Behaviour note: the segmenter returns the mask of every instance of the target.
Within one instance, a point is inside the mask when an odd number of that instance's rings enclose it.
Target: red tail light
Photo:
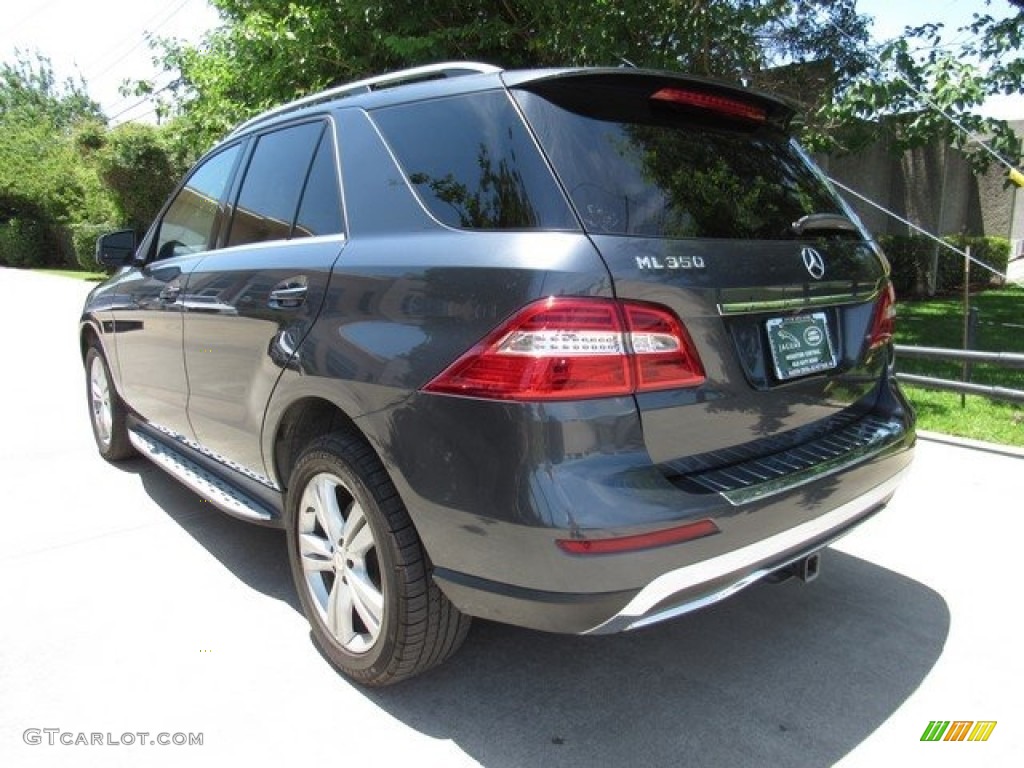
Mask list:
[[[529,304],[425,386],[423,391],[495,399],[532,401],[585,399],[632,394],[633,392],[697,386],[705,380],[703,368],[690,338],[678,319],[666,308],[635,302],[622,302],[609,299],[553,297]]]
[[[643,391],[669,388],[699,386],[705,379],[704,371],[691,339],[680,321],[669,311],[647,305],[624,303],[631,344],[635,356],[636,390]]]
[[[869,338],[870,348],[873,349],[888,343],[892,340],[894,332],[896,312],[896,298],[894,288],[891,282],[888,282],[880,295],[874,314]]]
[[[655,101],[679,104],[685,106],[711,111],[729,117],[760,123],[766,122],[767,113],[765,109],[738,99],[697,91],[674,88],[662,88],[653,94],[650,98]]]

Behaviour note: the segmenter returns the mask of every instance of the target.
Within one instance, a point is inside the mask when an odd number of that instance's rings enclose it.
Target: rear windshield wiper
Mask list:
[[[844,215],[832,213],[814,213],[803,216],[791,224],[791,231],[800,236],[809,232],[847,232],[859,234],[859,230],[855,223]]]

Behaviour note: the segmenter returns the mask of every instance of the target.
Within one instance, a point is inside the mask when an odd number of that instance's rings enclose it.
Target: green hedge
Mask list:
[[[13,219],[0,223],[0,265],[15,267],[30,267],[54,265],[57,248],[51,228],[35,220],[27,219]]]
[[[106,223],[97,225],[87,224],[82,224],[72,227],[72,240],[77,266],[88,271],[94,271],[102,268],[95,259],[96,241],[102,235],[120,228],[115,224]]]
[[[924,295],[928,292],[929,276],[935,251],[939,251],[935,289],[936,293],[947,293],[963,287],[963,260],[960,255],[940,246],[928,238],[917,236],[883,236],[877,238],[892,266],[892,276],[897,295],[903,297]],[[1007,239],[996,237],[978,237],[957,235],[944,238],[946,242],[961,250],[970,245],[972,257],[989,265],[1005,277],[1011,245]],[[995,283],[1000,284],[1004,281],[976,263],[971,263],[969,282],[973,287],[984,287]]]
[[[33,219],[14,219],[0,223],[0,266],[23,268],[56,267],[73,269],[96,270],[98,266],[95,260],[95,247],[97,238],[101,235],[119,228],[116,224],[81,224],[70,227],[57,227]]]

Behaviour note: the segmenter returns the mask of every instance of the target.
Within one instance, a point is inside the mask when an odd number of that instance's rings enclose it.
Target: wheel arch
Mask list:
[[[358,435],[370,445],[370,442],[351,417],[336,403],[322,396],[308,395],[296,400],[288,405],[274,425],[269,457],[273,472],[282,488],[287,489],[290,475],[300,454],[312,441],[329,434],[340,431],[347,431]]]
[[[89,348],[95,341],[102,349],[103,347],[100,334],[93,322],[88,320],[82,322],[79,333],[80,351],[80,355],[83,363],[87,354]]]

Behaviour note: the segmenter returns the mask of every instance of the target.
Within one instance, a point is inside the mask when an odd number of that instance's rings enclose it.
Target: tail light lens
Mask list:
[[[888,282],[881,294],[875,309],[869,339],[870,348],[873,349],[891,342],[894,333],[896,313],[896,298],[894,288],[891,282]]]
[[[635,302],[622,302],[609,299],[553,297],[527,305],[425,386],[423,391],[494,399],[532,401],[587,399],[626,395],[641,391],[698,386],[706,378],[692,341],[675,315],[663,307]]]
[[[668,310],[651,306],[632,303],[623,303],[635,365],[637,391],[646,391],[669,388],[698,386],[705,381],[704,371],[691,339],[680,321]]]

